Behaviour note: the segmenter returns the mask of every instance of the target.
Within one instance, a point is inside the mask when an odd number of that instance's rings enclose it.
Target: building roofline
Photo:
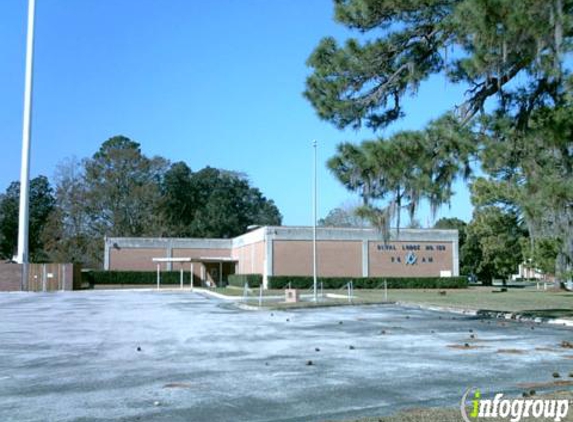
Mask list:
[[[224,241],[226,242],[231,241],[235,238],[209,238],[187,237],[148,237],[150,236],[142,237],[125,237],[117,236],[115,237],[105,237],[105,241],[110,242],[114,240],[136,240],[149,241],[153,240],[168,241]]]
[[[327,230],[346,231],[353,231],[357,232],[364,231],[373,231],[381,233],[381,230],[375,227],[347,227],[325,226],[317,226],[317,230],[322,230],[329,229]],[[389,228],[390,232],[416,232],[420,231],[429,232],[441,232],[439,231],[448,232],[457,232],[457,229],[445,229],[423,228],[401,228],[393,227]],[[306,230],[313,229],[313,226],[261,226],[258,230],[262,228],[273,229],[281,229]]]
[[[193,238],[171,237],[106,237],[104,242],[112,248],[115,243],[120,247],[127,247],[134,244],[144,244],[148,247],[170,245],[174,247],[183,247],[195,243],[195,247],[216,248],[229,248],[264,240],[267,236],[279,240],[305,240],[312,231],[313,226],[262,226],[232,238]],[[458,241],[458,230],[452,229],[435,229],[423,228],[419,229],[403,228],[399,230],[395,228],[390,228],[390,241],[436,241],[440,240],[449,241]],[[370,227],[359,228],[351,227],[317,227],[318,240],[337,240],[340,236],[340,240],[358,240],[383,241],[383,236],[379,229]]]
[[[367,241],[382,242],[385,240],[383,234],[379,229],[373,228],[343,228],[317,227],[317,240],[346,241]],[[417,241],[424,242],[449,241],[453,242],[458,241],[458,231],[447,229],[390,229],[388,241],[402,241],[413,242]],[[312,227],[308,226],[268,226],[266,229],[267,236],[273,239],[280,240],[309,240],[312,236]]]

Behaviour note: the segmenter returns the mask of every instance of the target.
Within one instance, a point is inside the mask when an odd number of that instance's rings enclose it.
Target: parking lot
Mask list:
[[[573,337],[570,329],[537,325],[484,320],[464,316],[404,308],[391,305],[341,307],[287,311],[242,311],[231,304],[185,292],[123,291],[90,291],[50,294],[0,293],[0,421],[236,421],[322,421],[393,413],[401,409],[424,406],[456,406],[465,390],[473,386],[489,391],[519,394],[530,384],[552,383],[554,371],[565,381],[573,370],[573,349],[561,348],[560,343]]]

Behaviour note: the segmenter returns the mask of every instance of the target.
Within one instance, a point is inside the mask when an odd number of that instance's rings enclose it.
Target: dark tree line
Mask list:
[[[47,178],[42,176],[30,180],[30,204],[29,227],[30,234],[29,239],[29,252],[31,260],[42,261],[47,259],[47,255],[43,247],[42,234],[46,226],[50,215],[55,209],[55,200],[52,189]],[[17,252],[20,182],[12,182],[9,186],[4,194],[0,195],[0,256],[4,259],[12,258]]]
[[[80,161],[73,159],[67,160],[58,165],[52,187],[46,177],[41,176],[31,180],[30,203],[30,256],[32,261],[78,262],[88,266],[100,266],[103,256],[103,241],[105,236],[141,236],[229,238],[244,233],[250,225],[280,225],[282,217],[274,202],[264,197],[260,190],[252,186],[244,175],[234,172],[208,167],[194,173],[184,162],[171,163],[162,157],[148,157],[143,154],[139,144],[123,136],[116,136],[106,141],[92,157]],[[0,258],[9,259],[15,255],[17,246],[19,195],[19,183],[14,181],[0,198]]]
[[[251,187],[248,181],[243,175],[233,172],[207,167],[194,173],[183,161],[172,165],[165,174],[161,186],[163,215],[167,229],[166,235],[176,236],[227,238],[233,237],[244,232],[249,225],[279,225],[282,218],[272,200],[266,199],[258,189]]]

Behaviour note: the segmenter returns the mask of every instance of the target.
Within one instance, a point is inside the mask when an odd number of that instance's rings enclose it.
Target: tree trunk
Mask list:
[[[559,252],[556,261],[556,269],[554,281],[554,287],[557,289],[561,289],[563,285],[566,281],[567,267],[568,267],[567,262],[568,261],[567,257],[563,252]]]

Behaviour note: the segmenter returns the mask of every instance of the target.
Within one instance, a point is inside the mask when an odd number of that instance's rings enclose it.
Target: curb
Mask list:
[[[199,288],[194,288],[192,293],[196,293],[201,295],[215,298],[233,302],[239,300],[243,297],[239,296],[230,296],[219,293],[205,289]]]
[[[481,309],[477,310],[431,305],[424,305],[406,302],[396,302],[397,305],[411,308],[415,308],[434,311],[454,313],[459,315],[480,316],[495,319],[513,320],[519,322],[525,322],[544,323],[554,325],[558,325],[573,328],[573,320],[558,318],[549,318],[512,312],[497,311]]]
[[[464,315],[475,316],[479,315],[479,310],[466,309],[460,308],[432,305],[427,305],[409,302],[403,302],[399,301],[394,303],[397,304],[395,305],[411,308],[427,310],[441,312],[445,312],[452,313],[460,315]]]
[[[204,297],[209,298],[214,298],[223,300],[229,302],[233,303],[233,305],[242,310],[249,311],[256,311],[265,310],[264,306],[261,308],[243,303],[240,301],[243,299],[242,296],[228,296],[223,294],[200,288],[195,288],[194,292]]]
[[[263,307],[258,307],[250,305],[245,304],[240,302],[238,302],[234,304],[238,308],[242,310],[249,311],[262,311],[269,310]]]
[[[473,316],[480,316],[495,319],[513,320],[519,322],[525,322],[542,323],[573,328],[573,320],[558,318],[549,318],[512,312],[497,311],[482,309],[468,309],[444,306],[430,305],[426,305],[408,302],[399,302],[392,303],[399,306],[417,309],[421,309],[440,312],[446,312],[460,315]],[[265,307],[258,307],[241,303],[242,296],[229,296],[202,288],[194,288],[193,292],[206,297],[211,297],[235,303],[237,307],[244,310],[253,311],[265,310]],[[328,293],[325,295],[330,298],[347,298],[347,296]]]

